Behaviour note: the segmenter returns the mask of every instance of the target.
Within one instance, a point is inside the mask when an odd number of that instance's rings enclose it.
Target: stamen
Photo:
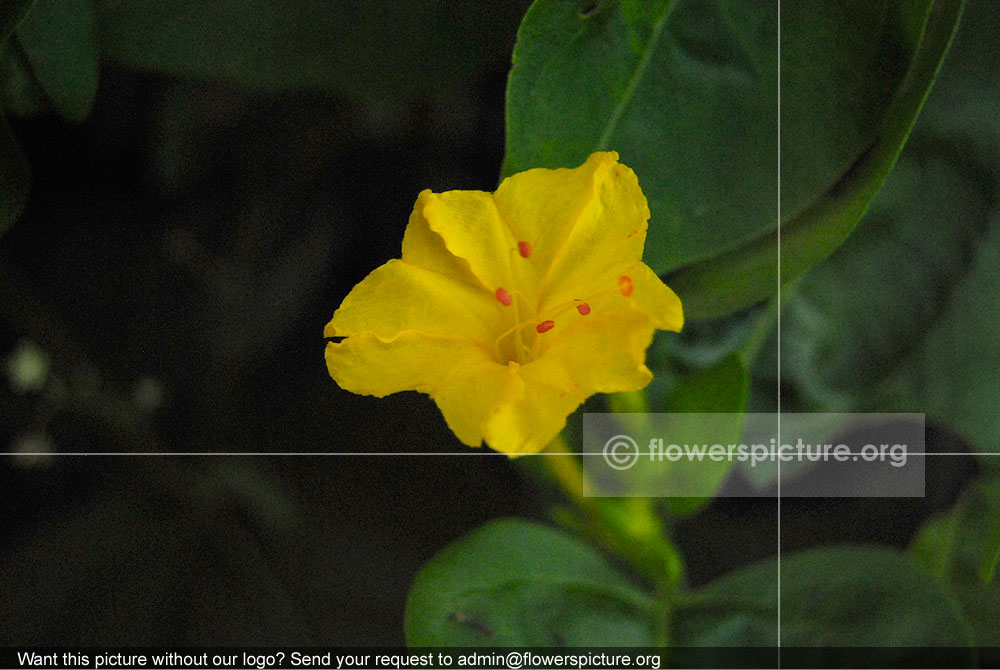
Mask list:
[[[619,288],[621,292],[624,297],[629,297],[633,294],[634,286],[632,281],[630,277],[626,276],[621,276],[619,279]]]
[[[555,319],[575,308],[581,316],[587,316],[592,312],[591,301],[618,290],[627,298],[633,294],[633,282],[629,276],[620,276],[617,285],[611,284],[584,299],[576,298],[545,310],[541,313],[536,312],[527,320],[519,321],[497,336],[494,342],[494,347],[497,360],[503,360],[501,345],[508,336],[514,335],[516,339],[514,348],[515,354],[514,360],[521,363],[535,359],[542,345],[537,337],[528,349],[522,340],[523,329],[533,324],[537,333],[542,334],[555,328]],[[509,292],[501,287],[496,290],[497,299],[505,305],[514,304],[515,316],[520,319],[521,314],[520,303],[528,302],[522,294],[515,290]],[[512,247],[510,253],[514,252]]]
[[[526,241],[519,241],[517,246],[520,255],[524,258],[528,258],[532,253],[532,248],[530,244]]]

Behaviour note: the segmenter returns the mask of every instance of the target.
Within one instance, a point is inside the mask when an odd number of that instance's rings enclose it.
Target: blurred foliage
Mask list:
[[[0,235],[19,216],[27,199],[30,179],[28,167],[3,115],[4,111],[22,115],[37,113],[51,108],[69,121],[82,122],[90,112],[96,95],[98,72],[90,0],[5,0],[0,5],[0,142]]]
[[[6,39],[22,18],[33,0],[7,0],[0,4],[0,39]]]
[[[11,628],[0,629],[0,642],[6,645],[34,645],[40,640],[57,640],[66,645],[280,645],[313,643],[282,567],[293,542],[303,542],[294,515],[276,525],[261,522],[269,516],[267,499],[240,488],[240,480],[253,477],[255,487],[262,487],[260,473],[241,464],[210,474],[161,462],[135,479],[110,482],[98,495],[0,558],[0,605]],[[62,603],[57,612],[50,604]]]
[[[144,71],[227,82],[266,94],[304,91],[340,96],[378,110],[399,101],[434,97],[443,100],[460,87],[471,85],[485,68],[508,57],[510,45],[494,35],[511,34],[524,10],[525,2],[339,3],[305,0],[276,3],[267,0],[210,2],[171,0],[164,2],[132,2],[125,0],[4,0],[0,5],[0,102],[7,111],[24,116],[52,110],[71,121],[83,121],[91,111],[97,87],[99,58]],[[15,141],[0,119],[0,234],[17,218],[27,197],[28,171]]]
[[[1000,628],[996,625],[1000,617],[1000,580],[996,579],[997,562],[1000,558],[1000,479],[989,477],[975,481],[967,489],[951,511],[928,521],[913,540],[911,551],[917,560],[943,582],[962,606],[975,632],[977,646],[1000,648]],[[983,661],[995,664],[1000,658],[994,657]]]
[[[22,210],[27,199],[30,181],[30,175],[28,165],[6,120],[0,116],[0,234],[15,220]]]
[[[471,82],[485,66],[508,57],[509,45],[491,36],[510,33],[523,13],[523,2],[329,2],[321,0],[213,0],[169,0],[162,2],[134,2],[130,0],[97,0],[98,26],[103,57],[134,68],[229,82],[257,91],[271,93],[293,90],[318,91],[355,99],[441,95]]]
[[[15,30],[16,40],[29,65],[33,79],[42,90],[55,111],[68,120],[79,122],[87,117],[93,105],[98,83],[97,53],[93,31],[93,20],[90,0],[35,0]]]
[[[972,643],[971,633],[959,606],[940,585],[928,580],[910,557],[878,547],[834,547],[781,556],[781,645],[791,647],[817,647],[815,661],[822,662],[823,647],[867,647],[892,648],[897,657],[885,659],[887,667],[905,666],[912,647],[966,647]],[[751,565],[681,596],[674,622],[675,638],[679,646],[771,646],[777,644],[778,606],[778,566],[775,559]],[[971,664],[975,656],[970,649],[965,660]]]
[[[378,8],[314,2],[315,12],[340,13],[338,29],[355,40],[313,68],[299,62],[266,68],[252,43],[243,43],[248,76],[266,70],[282,80],[267,88],[209,72],[158,74],[153,66],[120,64],[104,50],[105,3],[94,4],[101,80],[91,113],[82,124],[70,122],[56,109],[15,34],[3,44],[0,96],[5,108],[3,178],[4,217],[22,207],[21,220],[0,240],[0,438],[14,454],[0,463],[0,644],[250,643],[403,644],[402,613],[411,576],[436,548],[491,517],[535,512],[526,484],[500,459],[426,459],[401,466],[390,458],[74,458],[81,451],[206,452],[455,451],[457,446],[433,406],[413,394],[380,402],[343,393],[325,375],[321,331],[333,305],[371,268],[397,253],[407,215],[419,189],[493,188],[502,156],[503,86],[516,24],[528,3],[443,3],[431,9],[401,3],[385,6],[408,21],[408,38],[351,23],[351,12],[377,21]],[[335,59],[341,59],[341,89],[301,90]],[[406,46],[442,44],[437,67],[409,60]],[[131,3],[118,9],[130,16],[166,11],[165,3]],[[13,28],[15,3],[3,1],[4,34]],[[63,24],[57,38],[67,50],[77,25]],[[451,20],[469,21],[450,36],[436,33]],[[205,26],[198,37],[224,36],[217,26]],[[47,66],[68,52],[51,46]],[[24,200],[30,162],[33,196]],[[45,375],[27,369],[47,358]],[[47,8],[69,12],[70,2]]]
[[[790,290],[782,321],[782,374],[787,388],[794,389],[795,401],[788,409],[830,411],[920,411],[959,432],[966,441],[983,451],[994,452],[1000,438],[1000,416],[996,410],[1000,345],[996,324],[1000,321],[1000,217],[998,213],[1000,169],[1000,81],[993,67],[999,55],[996,28],[1000,23],[997,4],[973,1],[951,56],[897,167],[860,227],[847,243]],[[768,353],[757,360],[756,371],[761,378],[775,377],[775,338]],[[983,463],[992,468],[997,460],[987,457]]]

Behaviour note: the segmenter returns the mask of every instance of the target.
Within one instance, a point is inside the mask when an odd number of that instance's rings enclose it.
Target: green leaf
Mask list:
[[[733,352],[710,367],[699,370],[683,378],[668,396],[664,408],[666,413],[691,413],[695,414],[720,413],[735,415],[745,413],[748,399],[748,376],[740,356]],[[671,465],[677,465],[689,474],[694,474],[701,480],[696,486],[702,490],[714,490],[721,485],[732,466],[732,461],[722,461],[662,463],[657,464],[658,470],[669,471]],[[671,514],[678,517],[691,515],[711,499],[706,497],[675,497],[665,499]],[[721,444],[738,444],[744,422],[734,417],[726,417],[731,423]],[[718,425],[715,421],[711,431],[712,439],[710,443],[721,440]],[[664,491],[670,490],[664,485]]]
[[[917,341],[942,314],[968,269],[966,253],[979,242],[988,225],[989,193],[986,178],[960,154],[961,148],[939,144],[922,144],[915,138],[863,224],[841,249],[797,284],[783,314],[783,358],[789,362],[784,372],[822,406],[843,411],[854,405],[853,396],[860,394],[874,396],[880,380],[885,380],[904,360]]]
[[[962,605],[975,631],[978,647],[1000,647],[1000,581],[994,578],[1000,551],[1000,478],[992,477],[976,481],[966,490],[949,514],[930,519],[920,531],[911,543],[911,551],[919,562],[948,586]]]
[[[776,7],[774,0],[761,4],[747,0],[729,3],[660,0],[655,2],[621,1],[589,16],[580,11],[586,3],[563,0],[537,0],[528,11],[519,30],[507,92],[507,152],[502,173],[507,175],[534,167],[573,167],[595,150],[614,149],[637,174],[653,214],[646,247],[646,261],[660,273],[751,238],[775,222],[777,124]]]
[[[684,378],[669,394],[664,405],[664,411],[668,413],[740,413],[745,410],[747,401],[748,379],[742,360],[738,354],[732,353],[710,367],[696,371]]]
[[[5,118],[0,112],[0,235],[4,232],[20,214],[27,200],[30,183],[30,170]]]
[[[569,167],[581,163],[591,151],[614,148],[637,173],[652,211],[645,260],[658,272],[684,268],[670,278],[691,317],[709,317],[731,312],[770,295],[777,284],[777,199],[778,121],[777,6],[770,2],[699,0],[621,1],[594,13],[581,12],[582,3],[565,0],[538,0],[526,15],[519,32],[508,86],[506,175],[532,167]],[[876,3],[802,0],[782,3],[782,135],[783,279],[787,281],[830,253],[850,232],[892,165],[929,88],[957,23],[961,0],[901,0]]]
[[[640,646],[653,644],[654,620],[652,601],[629,582],[592,549],[564,533],[527,521],[507,519],[488,523],[445,548],[421,569],[410,591],[406,610],[405,625],[408,644],[418,646]]]
[[[69,120],[82,121],[89,115],[95,99],[98,80],[97,54],[93,32],[93,18],[90,0],[36,0],[15,30],[16,39],[30,65],[35,78],[58,113]]]
[[[601,439],[593,446],[602,447],[608,435],[626,435],[633,444],[642,445],[642,453],[658,439],[662,448],[669,450],[671,445],[701,445],[706,448],[739,443],[743,428],[748,389],[748,378],[739,354],[732,353],[710,366],[690,372],[671,389],[659,413],[618,413],[594,418],[590,430]],[[634,498],[665,497],[672,514],[679,516],[690,514],[705,504],[723,482],[734,462],[725,458],[713,458],[703,451],[700,458],[688,459],[654,458],[651,451],[649,457],[638,457],[625,469],[609,468],[603,458],[585,461],[584,495]]]
[[[937,577],[945,578],[950,570],[953,559],[956,520],[954,515],[939,515],[926,521],[911,543],[910,550],[916,561],[927,570]]]
[[[442,2],[370,3],[322,2],[315,0],[211,0],[160,0],[151,3],[128,0],[97,0],[98,26],[102,56],[131,68],[227,82],[266,93],[306,90],[333,93],[352,99],[441,94],[481,76],[484,69],[504,59],[511,46],[494,36],[515,27],[523,9],[523,2]]]
[[[801,118],[789,117],[783,101],[798,100],[795,81],[787,81],[799,73],[796,67],[783,67],[782,94],[782,149],[781,178],[782,206],[780,280],[786,284],[832,253],[851,233],[891,171],[937,75],[961,17],[963,0],[935,0],[930,8],[922,36],[906,72],[876,123],[868,145],[864,146],[836,180],[830,181],[823,192],[816,192],[812,177],[817,166],[805,166],[810,151],[817,156],[831,155],[810,141],[810,134],[818,132],[818,124],[831,123],[831,128],[842,134],[849,126],[825,119],[825,106],[818,100],[794,108]],[[686,314],[696,317],[710,317],[729,313],[772,295],[778,282],[778,233],[774,229],[740,247],[680,270],[667,280],[684,301]],[[906,35],[912,36],[914,20],[923,13],[925,3],[867,3],[875,11],[898,15],[901,21],[896,39],[901,53],[906,52]],[[783,31],[783,60],[788,52],[785,42],[798,47],[793,54],[813,49],[818,56],[814,65],[822,69],[822,54],[840,60],[837,56],[815,48],[817,36],[808,31],[798,32]],[[822,85],[827,80],[820,71],[816,80],[832,99],[852,104],[859,99]],[[827,29],[833,34],[848,27],[830,24]],[[890,75],[899,66],[885,62]],[[841,74],[854,76],[849,65]],[[830,65],[832,71],[841,71],[837,65]],[[821,148],[825,133],[819,134]],[[800,170],[807,176],[799,179]]]
[[[781,645],[787,647],[879,647],[890,654],[881,660],[890,664],[908,658],[908,647],[964,647],[971,644],[970,630],[958,605],[941,585],[922,571],[907,555],[876,547],[832,547],[781,557]],[[778,643],[778,567],[774,558],[743,568],[682,596],[672,619],[676,646],[772,646]]]

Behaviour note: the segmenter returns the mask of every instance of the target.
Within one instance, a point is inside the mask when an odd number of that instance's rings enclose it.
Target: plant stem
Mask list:
[[[542,458],[549,473],[575,508],[576,517],[561,519],[567,524],[626,561],[641,575],[654,583],[658,593],[664,596],[675,590],[683,575],[683,559],[669,539],[663,523],[655,512],[652,498],[617,498],[584,496],[583,485],[585,476],[579,458],[570,451],[563,437],[559,436],[545,450],[549,455]]]

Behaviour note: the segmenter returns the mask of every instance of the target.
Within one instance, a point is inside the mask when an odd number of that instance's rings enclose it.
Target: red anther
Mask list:
[[[591,309],[588,303],[582,302],[576,306],[577,311],[582,315],[587,315],[590,313]]]
[[[531,244],[525,241],[519,241],[518,244],[518,250],[520,255],[524,258],[528,258],[532,253],[532,249]]]
[[[536,326],[536,330],[539,334],[544,333],[550,330],[555,326],[555,322],[551,320],[547,320],[540,323]]]
[[[496,290],[496,297],[503,305],[507,306],[511,305],[512,301],[511,295],[503,288],[501,287]]]
[[[621,276],[619,279],[619,288],[621,292],[624,297],[629,297],[633,294],[634,286],[632,281],[630,277],[626,276]]]

